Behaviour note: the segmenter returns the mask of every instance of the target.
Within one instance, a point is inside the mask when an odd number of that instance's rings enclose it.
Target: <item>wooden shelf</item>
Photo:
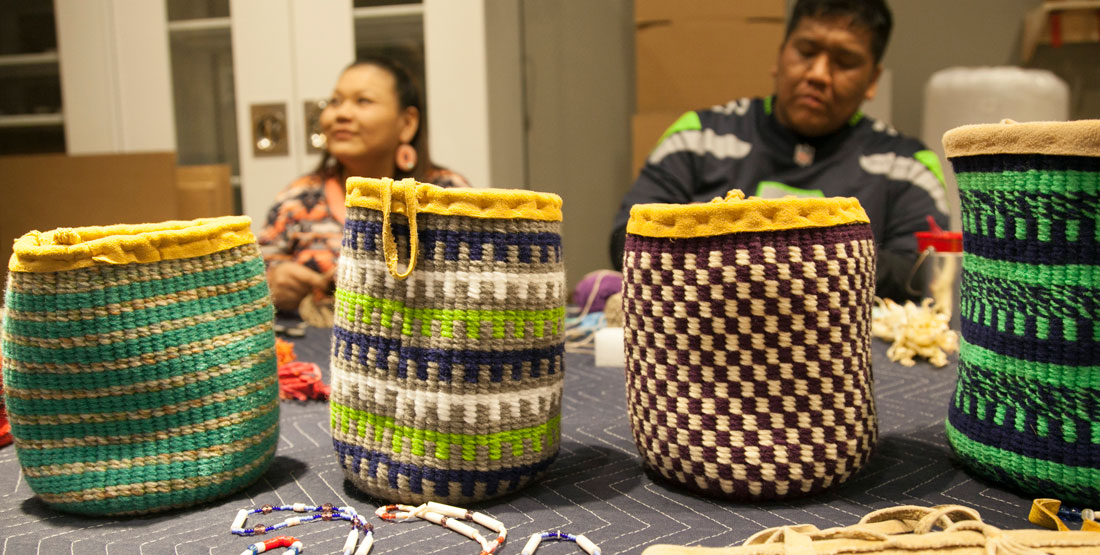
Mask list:
[[[21,128],[48,127],[60,127],[64,125],[64,117],[62,113],[49,113],[47,114],[29,114],[7,115],[0,115],[0,129]]]

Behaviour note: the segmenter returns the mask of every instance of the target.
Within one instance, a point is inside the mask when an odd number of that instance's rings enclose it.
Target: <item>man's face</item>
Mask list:
[[[873,98],[881,68],[874,61],[871,48],[871,32],[862,26],[852,25],[850,19],[843,18],[802,18],[780,49],[777,65],[773,70],[776,95],[775,113],[781,124],[804,136],[815,137],[830,133],[844,126],[864,101]]]

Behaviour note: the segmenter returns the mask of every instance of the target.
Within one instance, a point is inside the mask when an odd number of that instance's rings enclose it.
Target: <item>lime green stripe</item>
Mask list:
[[[689,111],[680,116],[670,127],[665,130],[658,142],[662,142],[668,137],[678,132],[690,130],[702,130],[701,121],[696,111]]]
[[[963,257],[963,270],[969,272],[978,273],[988,277],[1013,281],[1050,288],[1057,286],[1089,286],[1100,282],[1100,266],[1080,265],[1055,265],[1025,264],[995,260],[964,252]]]
[[[214,457],[207,457],[194,460],[140,466],[116,468],[105,471],[87,471],[77,474],[37,476],[25,476],[36,493],[57,494],[94,487],[108,487],[174,478],[186,480],[193,477],[210,475],[212,471],[221,472],[227,471],[257,459],[270,449],[278,440],[278,431],[276,427],[257,443],[243,450]],[[125,463],[125,458],[118,462]]]
[[[945,182],[944,175],[940,160],[934,151],[930,150],[922,150],[915,153],[913,156],[917,161],[921,163],[933,173],[942,186]]]
[[[560,415],[555,415],[543,424],[488,434],[472,434],[448,433],[397,425],[392,417],[387,417],[348,407],[331,402],[331,428],[346,434],[350,433],[365,438],[369,432],[375,442],[382,442],[387,429],[393,431],[391,448],[394,453],[402,453],[404,441],[407,437],[411,441],[410,452],[417,457],[429,455],[426,444],[435,444],[433,455],[440,460],[449,460],[452,446],[460,446],[463,460],[474,461],[478,447],[487,447],[490,460],[502,459],[504,445],[509,444],[512,457],[521,457],[524,453],[524,441],[530,441],[534,452],[542,452],[544,437],[548,446],[552,444],[559,433]]]
[[[973,190],[984,191],[1018,192],[1030,195],[1043,195],[1053,193],[1069,194],[1083,193],[1092,195],[1096,193],[1100,178],[1097,173],[1077,170],[1037,170],[1033,169],[1020,172],[1014,171],[992,172],[963,172],[956,175],[960,192]]]
[[[1094,468],[1070,466],[1055,462],[1021,456],[1015,452],[986,445],[972,440],[952,426],[950,422],[945,422],[948,439],[956,452],[1001,470],[1015,474],[1019,485],[1033,485],[1036,478],[1049,480],[1064,487],[1075,488],[1087,488],[1095,490],[1100,482],[1100,469]]]
[[[52,363],[56,364],[77,363],[83,364],[100,363],[162,351],[167,347],[182,345],[272,322],[273,310],[270,306],[228,318],[203,322],[184,328],[100,346],[78,347],[64,347],[60,342],[57,348],[47,348],[6,342],[4,355],[18,361],[33,363]]]
[[[51,312],[57,310],[67,310],[92,308],[108,304],[161,296],[206,286],[221,285],[235,282],[264,273],[263,261],[256,256],[239,263],[207,271],[189,273],[181,276],[146,282],[129,283],[90,292],[74,293],[44,293],[38,294],[20,293],[8,290],[8,307],[13,310]]]
[[[392,329],[395,314],[401,316],[403,335],[413,335],[414,322],[418,320],[422,323],[418,327],[421,335],[430,336],[432,322],[441,321],[441,335],[452,338],[454,323],[464,321],[467,338],[479,339],[481,322],[491,322],[493,338],[505,338],[506,323],[514,323],[514,337],[524,338],[526,323],[533,323],[533,333],[535,337],[543,337],[545,323],[551,323],[551,334],[558,335],[565,311],[564,307],[542,310],[472,310],[411,308],[399,301],[377,298],[366,295],[338,289],[336,293],[337,304],[336,313],[349,322],[355,323],[357,309],[362,309],[362,322],[369,322],[374,314],[380,313],[380,325]]]
[[[79,438],[89,436],[122,436],[151,433],[166,429],[194,425],[204,422],[223,414],[231,414],[259,407],[269,402],[278,395],[278,386],[274,370],[274,360],[267,365],[266,373],[270,375],[263,388],[244,395],[238,395],[224,400],[208,402],[200,406],[185,409],[179,412],[146,418],[123,421],[38,424],[20,424],[13,416],[18,413],[13,406],[9,411],[12,417],[12,434],[26,440],[42,440],[66,438]]]
[[[207,448],[225,443],[227,439],[256,435],[279,422],[279,410],[276,404],[274,409],[258,413],[238,423],[213,428],[196,433],[165,436],[154,441],[106,446],[72,446],[53,448],[35,449],[21,448],[19,455],[21,465],[25,467],[34,467],[55,464],[69,464],[81,462],[93,462],[113,458],[150,454],[179,452]],[[219,407],[224,415],[236,414],[226,407]]]
[[[174,303],[83,320],[60,321],[56,320],[34,321],[14,318],[10,318],[8,332],[14,336],[49,339],[69,337],[80,337],[90,334],[102,334],[138,328],[168,321],[198,316],[214,311],[228,309],[260,300],[268,294],[267,282],[262,281],[243,290],[220,295]]]

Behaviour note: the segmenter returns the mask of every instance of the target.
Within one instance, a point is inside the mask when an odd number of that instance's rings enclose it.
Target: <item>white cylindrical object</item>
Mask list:
[[[427,504],[427,510],[436,512],[452,518],[465,519],[467,511],[464,509],[441,503],[430,501]]]
[[[945,160],[942,138],[946,131],[968,124],[997,123],[1006,118],[1020,122],[1039,121],[1063,121],[1069,118],[1069,86],[1051,71],[1006,66],[1002,67],[956,67],[944,69],[933,74],[925,86],[921,140],[939,156],[944,172],[944,178],[950,210],[950,230],[961,230],[958,189],[951,166]]]
[[[600,555],[601,551],[595,543],[582,534],[576,536],[576,542],[580,548],[590,555]]]
[[[238,513],[231,525],[231,530],[238,530],[242,528],[247,518],[249,510],[245,509],[241,509]]]
[[[352,528],[346,541],[341,551],[346,554],[351,552],[355,545],[358,540],[358,529]]]
[[[373,544],[373,533],[367,533],[364,538],[362,542],[359,547],[355,552],[354,555],[366,555],[369,551]]]
[[[616,367],[625,368],[624,334],[623,327],[609,327],[595,331],[595,366],[600,367]]]
[[[533,555],[541,542],[541,534],[535,532],[529,539],[521,551],[521,555]]]
[[[298,512],[305,512],[306,510],[306,504],[304,503],[295,503],[292,507],[293,511]]]

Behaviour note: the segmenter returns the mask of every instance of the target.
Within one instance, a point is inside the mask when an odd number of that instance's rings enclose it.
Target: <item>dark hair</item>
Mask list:
[[[828,18],[845,17],[850,18],[852,24],[864,27],[871,32],[871,50],[876,64],[880,62],[884,54],[892,28],[892,15],[884,0],[798,0],[792,10],[787,25],[784,42],[803,18]]]
[[[435,168],[430,159],[427,138],[427,119],[420,87],[410,71],[394,60],[378,56],[369,56],[358,59],[346,67],[341,74],[353,68],[364,66],[371,66],[384,70],[393,77],[399,111],[414,106],[419,111],[419,123],[416,133],[410,143],[417,151],[417,163],[410,172],[397,167],[394,178],[399,179],[411,177],[421,181],[426,180],[426,175]],[[323,153],[319,164],[314,172],[323,178],[340,177],[344,169],[342,163],[335,159],[326,149]]]

